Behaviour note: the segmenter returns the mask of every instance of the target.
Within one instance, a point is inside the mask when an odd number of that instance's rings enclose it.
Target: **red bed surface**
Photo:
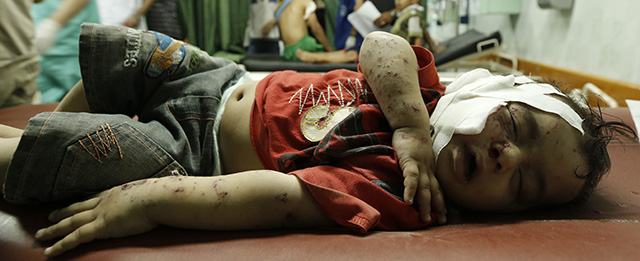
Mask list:
[[[604,178],[589,202],[581,206],[513,215],[477,215],[453,218],[454,224],[414,231],[374,231],[365,236],[355,235],[343,229],[231,232],[219,232],[199,231],[161,227],[149,233],[122,239],[101,240],[81,246],[61,256],[62,259],[92,260],[115,259],[153,260],[178,259],[186,260],[217,259],[251,260],[260,259],[297,260],[308,259],[373,259],[504,260],[522,259],[550,260],[630,260],[640,258],[640,155],[640,145],[636,143],[614,143],[608,147],[612,162],[611,173]],[[45,218],[53,206],[41,207],[12,205],[0,199],[0,260],[44,260],[43,249],[52,242],[39,243],[32,238],[36,230],[50,224]],[[53,110],[55,104],[18,107],[0,110],[0,123],[23,128],[30,117],[41,111]],[[606,108],[604,112],[632,124],[628,108]]]

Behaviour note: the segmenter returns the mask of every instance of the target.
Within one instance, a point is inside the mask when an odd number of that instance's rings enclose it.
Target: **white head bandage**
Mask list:
[[[557,114],[569,124],[584,134],[581,118],[569,105],[549,94],[567,96],[548,84],[540,84],[524,76],[494,76],[484,69],[476,69],[460,76],[448,86],[443,97],[439,100],[430,120],[431,124],[434,128],[433,143],[433,151],[436,159],[440,152],[449,142],[454,134],[463,134],[467,135],[478,134],[483,130],[488,116],[510,102],[519,102],[549,113]]]

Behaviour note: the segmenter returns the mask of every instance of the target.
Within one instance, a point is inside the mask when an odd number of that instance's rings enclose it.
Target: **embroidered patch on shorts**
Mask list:
[[[193,72],[193,70],[198,68],[200,64],[202,58],[205,56],[203,51],[200,50],[196,47],[190,46],[192,54],[188,66],[186,75],[191,75]]]
[[[184,43],[161,33],[153,32],[158,37],[158,46],[155,50],[152,56],[146,73],[151,77],[158,77],[165,71],[167,71],[169,75],[173,74],[177,69],[184,58],[186,54]]]

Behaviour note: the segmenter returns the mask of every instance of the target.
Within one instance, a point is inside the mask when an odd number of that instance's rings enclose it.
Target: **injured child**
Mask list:
[[[4,198],[10,202],[31,204],[90,197],[53,213],[48,218],[56,224],[36,232],[36,238],[42,241],[61,238],[44,252],[52,257],[94,239],[117,238],[146,232],[160,225],[209,230],[246,230],[276,228],[342,226],[362,234],[371,229],[396,230],[417,229],[446,222],[445,196],[448,204],[479,211],[514,211],[581,201],[594,188],[610,164],[606,148],[613,132],[634,135],[630,127],[618,122],[606,122],[580,98],[571,98],[550,85],[537,83],[526,77],[494,76],[482,69],[463,74],[446,89],[440,83],[431,53],[424,48],[413,46],[398,36],[380,32],[370,34],[361,46],[359,72],[336,70],[323,75],[289,71],[275,72],[258,82],[250,81],[247,73],[228,60],[212,57],[196,48],[162,34],[86,23],[80,35],[80,62],[83,78],[60,104],[56,112],[42,113],[32,118],[24,131],[4,126],[0,129],[0,173],[4,181]]]
[[[333,51],[326,36],[325,32],[315,13],[316,5],[313,0],[281,0],[276,10],[275,16],[280,32],[281,38],[284,44],[283,57],[288,60],[295,61],[301,61],[309,63],[352,63],[358,58],[358,54],[357,50],[343,50]],[[308,27],[310,28],[315,37],[309,35]]]

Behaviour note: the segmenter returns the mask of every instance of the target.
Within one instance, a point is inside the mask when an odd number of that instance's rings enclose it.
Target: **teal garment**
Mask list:
[[[47,56],[40,60],[40,64],[43,69],[41,74],[36,79],[37,85],[41,92],[42,98],[42,103],[48,103],[59,102],[66,94],[81,78],[80,68],[77,54],[75,57],[71,56]]]
[[[95,0],[91,0],[76,16],[69,20],[67,24],[58,32],[56,43],[52,48],[42,55],[40,63],[42,70],[41,74],[35,79],[42,94],[42,103],[58,102],[81,78],[78,61],[80,25],[85,22],[94,23],[99,23],[99,17],[97,7]],[[47,0],[37,4],[32,4],[31,13],[37,28],[41,21],[50,16],[58,7],[63,0]]]

